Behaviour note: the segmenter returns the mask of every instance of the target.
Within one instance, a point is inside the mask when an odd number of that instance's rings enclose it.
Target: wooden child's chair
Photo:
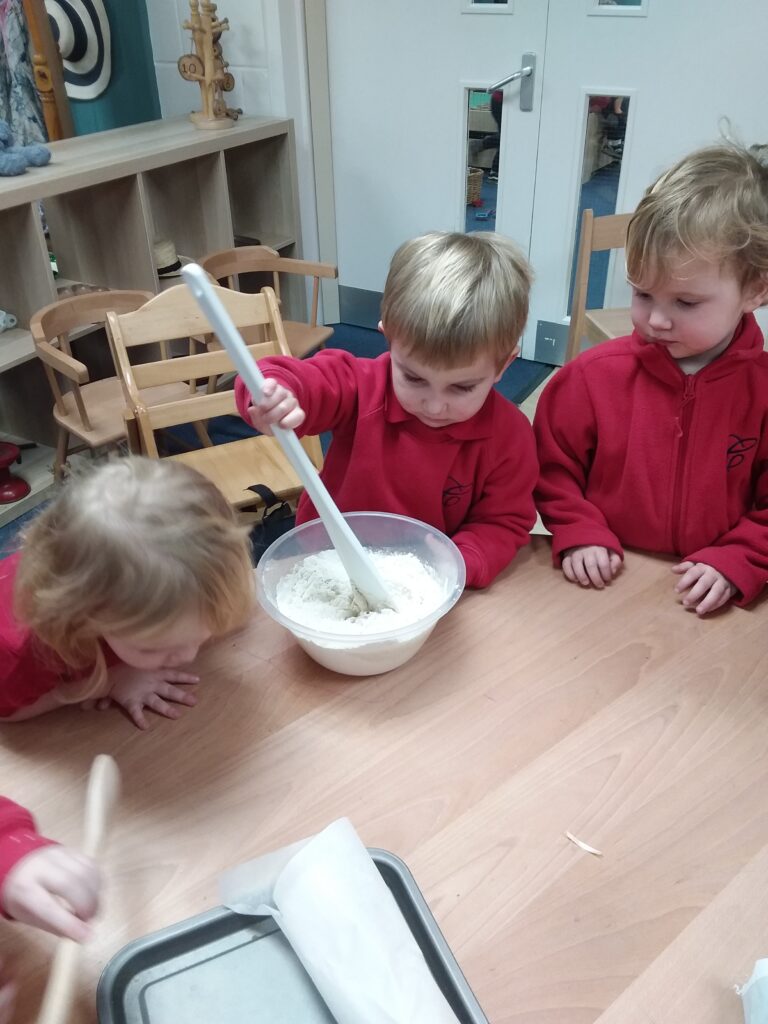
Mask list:
[[[181,336],[198,337],[210,334],[210,326],[187,287],[181,284],[155,297],[135,312],[107,314],[107,329],[124,392],[128,418],[135,422],[129,432],[133,450],[154,458],[161,458],[156,439],[157,430],[237,412],[233,390],[213,391],[206,386],[209,380],[234,373],[235,368],[225,349],[212,346],[205,351],[133,365],[129,357],[133,347],[151,342],[168,342]],[[235,509],[257,509],[264,502],[250,487],[255,484],[265,484],[281,501],[295,499],[303,488],[274,436],[258,435],[168,457],[186,463],[212,479]],[[248,346],[255,360],[270,355],[289,354],[275,294],[269,286],[257,295],[240,293],[216,286],[215,291],[244,337],[257,328],[262,340]],[[200,380],[203,386],[190,388],[184,397],[148,405],[143,397],[149,388]],[[322,454],[318,437],[304,437],[302,443],[318,469],[322,466]]]
[[[283,257],[275,250],[265,246],[244,246],[222,250],[209,254],[200,261],[201,266],[216,280],[230,289],[238,288],[238,274],[267,273],[271,274],[275,294],[279,302],[281,298],[281,275],[296,275],[313,278],[311,311],[309,323],[293,321],[282,321],[290,355],[302,357],[315,348],[322,347],[333,334],[332,328],[317,324],[320,278],[337,278],[337,269],[335,265]]]
[[[87,447],[92,449],[117,443],[126,437],[123,394],[119,379],[115,375],[103,380],[91,381],[88,367],[71,353],[70,335],[105,323],[107,311],[129,312],[138,308],[151,298],[151,293],[142,291],[101,291],[61,299],[39,310],[30,320],[30,329],[38,356],[41,361],[54,398],[53,417],[57,425],[57,446],[53,473],[59,479],[70,452]],[[79,443],[74,450],[70,448],[70,436],[77,438]]]
[[[72,333],[105,324],[108,311],[127,313],[139,308],[152,298],[152,292],[112,290],[82,294],[58,300],[38,311],[30,320],[30,328],[38,356],[41,360],[54,397],[53,416],[58,428],[54,475],[59,480],[69,454],[87,448],[94,449],[126,441],[125,398],[120,378],[115,375],[99,380],[91,381],[87,365],[73,356],[70,342]],[[142,397],[147,405],[183,396],[189,391],[189,385],[170,383],[152,389]],[[210,445],[210,440],[201,423],[194,426],[202,444]],[[73,448],[69,445],[71,435],[80,443]]]
[[[581,229],[572,301],[569,332],[565,358],[566,363],[578,355],[585,341],[589,345],[631,333],[632,325],[629,308],[596,309],[586,310],[591,253],[625,247],[629,222],[634,214],[619,214],[595,217],[591,209],[585,209],[582,216]]]

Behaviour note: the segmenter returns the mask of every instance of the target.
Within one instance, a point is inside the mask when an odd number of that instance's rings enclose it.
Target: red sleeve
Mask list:
[[[553,559],[558,566],[563,551],[575,546],[598,545],[611,549],[623,556],[622,546],[600,509],[585,497],[589,473],[596,444],[596,424],[592,403],[578,360],[556,372],[539,398],[534,423],[540,469],[535,497],[544,524],[553,534]]]
[[[59,683],[61,668],[53,653],[41,647],[28,628],[16,620],[13,613],[13,588],[20,557],[18,553],[0,561],[0,718],[9,716],[19,709],[34,703]]]
[[[52,845],[53,841],[42,836],[37,832],[31,813],[6,798],[0,797],[0,909],[2,909],[2,890],[6,877],[18,861],[33,851],[48,845]]]
[[[357,413],[357,401],[359,360],[348,352],[337,349],[327,349],[308,359],[297,359],[289,357],[270,357],[259,361],[259,366],[265,377],[276,380],[295,395],[307,417],[297,432],[298,436],[314,435],[333,429],[350,420]],[[235,384],[236,405],[240,414],[249,424],[247,409],[252,403],[250,394],[244,382],[238,377]]]
[[[686,555],[682,560],[700,562],[711,566],[723,574],[741,593],[733,601],[739,605],[747,605],[759,595],[768,581],[768,451],[766,449],[757,461],[762,470],[758,478],[755,490],[754,508],[739,519],[735,525],[712,544]],[[763,446],[768,449],[768,438],[763,440]]]
[[[529,422],[514,408],[514,421],[498,433],[494,440],[498,450],[498,459],[485,480],[481,492],[470,508],[467,518],[452,538],[460,550],[466,564],[468,588],[482,588],[488,586],[530,539],[530,531],[536,519],[533,493],[538,471],[534,437]]]

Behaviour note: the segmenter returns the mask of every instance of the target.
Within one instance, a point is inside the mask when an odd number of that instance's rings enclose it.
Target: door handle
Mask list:
[[[486,89],[488,93],[501,89],[506,85],[514,81],[520,80],[521,84],[519,97],[520,111],[529,112],[533,110],[533,95],[536,64],[536,55],[532,53],[524,53],[522,59],[522,68]]]

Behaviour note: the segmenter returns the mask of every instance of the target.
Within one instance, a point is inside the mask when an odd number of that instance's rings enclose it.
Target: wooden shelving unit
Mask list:
[[[17,177],[0,178],[0,308],[18,317],[18,328],[0,334],[0,431],[47,445],[53,444],[52,398],[28,330],[31,315],[57,298],[57,285],[66,280],[107,288],[161,290],[153,260],[153,241],[161,237],[172,240],[179,254],[194,259],[234,244],[235,235],[257,240],[292,256],[301,256],[293,122],[250,116],[225,129],[200,131],[186,118],[158,121],[51,143],[52,163]],[[304,291],[294,288],[284,297],[285,315],[300,319],[306,314]],[[42,206],[60,276],[54,278],[41,216]]]

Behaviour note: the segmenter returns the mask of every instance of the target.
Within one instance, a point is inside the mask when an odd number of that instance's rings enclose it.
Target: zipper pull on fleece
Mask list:
[[[681,418],[685,411],[686,405],[694,398],[695,392],[695,375],[686,375],[683,396],[679,413],[674,422],[677,439],[683,437],[683,432]]]

